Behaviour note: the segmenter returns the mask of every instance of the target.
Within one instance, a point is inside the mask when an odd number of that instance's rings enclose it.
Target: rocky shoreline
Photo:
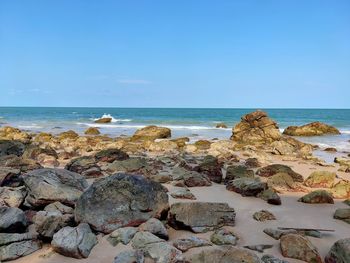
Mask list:
[[[234,127],[231,138],[226,140],[200,140],[190,144],[188,138],[171,138],[171,130],[165,127],[149,126],[138,130],[133,136],[112,138],[100,134],[97,128],[89,128],[84,137],[71,130],[55,135],[44,133],[32,134],[9,126],[0,129],[0,261],[15,260],[19,262],[73,262],[77,259],[85,260],[80,262],[241,262],[350,262],[350,180],[350,157],[337,158],[334,164],[327,164],[312,155],[314,146],[299,141],[291,136],[298,132],[310,135],[337,133],[331,127],[319,124],[288,128],[286,134],[280,134],[278,124],[261,111],[256,111],[242,117],[241,122]],[[277,227],[292,227],[286,231]],[[328,228],[336,232],[322,232]]]

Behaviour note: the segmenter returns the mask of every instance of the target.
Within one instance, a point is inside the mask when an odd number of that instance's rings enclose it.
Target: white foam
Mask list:
[[[25,129],[38,129],[43,128],[43,127],[36,124],[31,124],[33,125],[18,125],[18,128]]]
[[[348,130],[340,130],[340,133],[343,134],[350,134],[350,131]]]
[[[109,118],[113,119],[111,120],[112,124],[114,122],[129,122],[133,120],[129,119],[117,119],[112,116],[113,115],[107,114],[106,113],[101,116],[103,117],[92,119],[95,121],[102,118]]]

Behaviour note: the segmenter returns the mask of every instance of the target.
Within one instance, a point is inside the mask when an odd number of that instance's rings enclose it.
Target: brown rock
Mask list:
[[[317,136],[329,134],[340,134],[339,130],[334,127],[331,126],[320,122],[314,122],[301,126],[290,126],[285,129],[283,133],[283,134],[293,136]]]

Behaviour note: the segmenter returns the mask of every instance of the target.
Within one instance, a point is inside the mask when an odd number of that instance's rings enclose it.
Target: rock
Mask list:
[[[264,177],[270,177],[278,173],[286,173],[292,177],[295,182],[303,182],[303,176],[295,172],[288,166],[280,164],[273,164],[261,168],[257,170],[257,175]]]
[[[178,147],[183,147],[187,144],[186,143],[190,141],[191,140],[187,137],[179,137],[181,138],[172,139],[171,141],[175,142],[176,143]]]
[[[215,127],[218,128],[228,128],[226,124],[222,122],[221,123],[217,123]]]
[[[171,131],[169,128],[154,126],[146,126],[146,127],[139,129],[138,129],[132,137],[132,139],[137,140],[152,140],[159,139],[170,138],[171,136]]]
[[[23,153],[25,149],[25,145],[21,142],[20,141],[6,140],[0,140],[0,156],[11,155],[22,156]]]
[[[240,143],[249,144],[255,144],[272,142],[281,138],[281,134],[279,130],[278,125],[273,120],[269,118],[265,112],[261,111],[256,111],[246,115],[241,118],[241,122],[234,126],[231,139]]]
[[[135,227],[122,227],[124,228],[120,228],[112,232],[108,238],[108,241],[114,246],[115,246],[120,242],[125,245],[127,245],[137,232],[139,230]]]
[[[117,160],[119,161],[123,161],[124,160],[129,159],[129,155],[120,149],[113,148],[111,149],[102,150],[95,154],[95,159],[100,162],[106,162],[111,163]]]
[[[316,171],[312,173],[311,174],[305,181],[304,184],[309,187],[316,188],[330,188],[333,186],[336,176],[336,174],[332,172],[324,171]]]
[[[24,173],[32,170],[39,169],[42,167],[39,163],[34,160],[20,157],[13,155],[8,155],[0,158],[0,166],[16,169],[20,170],[20,172]]]
[[[99,135],[100,133],[99,129],[96,127],[89,127],[89,128],[85,130],[84,134],[89,135]]]
[[[115,256],[114,263],[144,263],[144,254],[142,251],[138,250],[128,250],[120,252],[116,257]]]
[[[151,218],[139,226],[139,230],[142,231],[147,231],[163,239],[168,240],[169,236],[168,235],[167,229],[165,227],[162,222],[155,218]]]
[[[324,151],[329,152],[337,152],[337,149],[333,147],[328,147],[324,149]]]
[[[186,188],[179,188],[170,193],[171,196],[176,199],[187,199],[196,200],[196,197],[192,194],[190,190]]]
[[[18,208],[12,207],[0,207],[0,232],[13,233],[17,233],[24,232],[27,226],[27,221],[24,212]]]
[[[210,155],[206,155],[208,156],[205,156],[202,162],[196,167],[193,169],[202,174],[203,174],[207,175],[210,180],[211,181],[217,183],[221,183],[222,179],[222,170],[221,172],[222,165],[223,164],[219,163],[218,158],[215,157]]]
[[[271,255],[266,254],[268,255],[263,255],[261,259],[263,263],[290,263],[284,260],[282,260]]]
[[[284,256],[285,257],[302,260],[307,262],[314,263],[322,263],[322,260],[316,247],[306,238],[300,235],[296,234],[286,234],[288,235],[283,235],[280,240],[280,245],[283,257]]]
[[[275,205],[281,205],[281,199],[279,195],[273,190],[269,188],[261,192],[257,195],[257,197],[263,199],[261,200],[267,201],[267,203]]]
[[[333,245],[325,258],[325,263],[346,263],[350,262],[350,238],[347,238],[336,241]]]
[[[78,222],[85,222],[90,224],[94,230],[106,233],[110,233],[116,229],[126,226],[137,226],[153,217],[158,218],[162,217],[169,207],[168,200],[168,196],[164,187],[158,183],[149,180],[141,176],[122,174],[116,174],[96,181],[84,192],[76,203],[75,214],[75,220]]]
[[[49,156],[53,157],[57,159],[58,157],[57,152],[52,148],[48,146],[47,146],[44,148],[40,147],[36,145],[29,145],[31,146],[27,146],[22,156],[22,157],[26,159],[30,159],[39,160],[41,156]]]
[[[159,173],[154,175],[150,175],[149,179],[150,178],[153,181],[160,183],[167,183],[171,181],[172,181],[172,179],[171,175],[166,173],[161,173],[161,172]]]
[[[268,187],[276,191],[281,192],[293,190],[297,188],[297,186],[293,179],[289,174],[282,172],[280,172],[268,178],[267,183]]]
[[[247,263],[260,263],[262,262],[256,254],[248,250],[243,248],[239,248],[232,246],[215,246],[204,249],[205,250],[200,250],[196,253],[194,253],[185,258],[190,263]]]
[[[0,186],[18,186],[20,182],[19,176],[21,172],[19,169],[12,168],[8,167],[0,167]]]
[[[350,182],[348,181],[342,180],[335,184],[330,190],[334,198],[339,199],[337,198],[341,199],[350,198]]]
[[[181,251],[151,233],[147,232],[137,232],[131,242],[134,249],[138,249],[144,252],[146,255],[155,260],[155,262],[164,263],[171,262],[175,262],[182,259],[181,255],[182,253]]]
[[[29,205],[36,207],[45,206],[56,201],[60,202],[67,205],[74,205],[76,201],[87,187],[88,185],[87,181],[79,174],[62,169],[43,168],[43,169],[34,170],[24,175],[23,178],[24,183],[28,192],[25,202]]]
[[[235,166],[231,165],[232,166],[228,166],[226,170],[226,175],[224,181],[226,185],[229,181],[239,178],[254,178],[254,171],[247,168],[246,166],[240,165]]]
[[[291,136],[317,136],[331,134],[340,134],[339,130],[334,127],[331,126],[320,122],[314,122],[301,126],[290,126],[286,128],[283,132],[283,134]]]
[[[253,218],[257,221],[263,221],[272,220],[276,220],[276,217],[270,212],[266,210],[261,210],[257,212],[256,211],[253,215]]]
[[[177,229],[187,229],[197,233],[204,232],[219,228],[225,225],[229,226],[233,226],[235,222],[235,212],[233,208],[229,207],[227,203],[219,203],[197,202],[192,203],[176,203],[172,205],[169,211],[168,216],[168,224]]]
[[[73,216],[68,214],[64,216],[59,211],[51,212],[44,211],[40,211],[35,214],[35,215],[33,219],[35,227],[36,232],[39,233],[40,237],[43,239],[52,239],[53,235],[58,231],[65,226],[71,221],[73,221]]]
[[[199,173],[195,171],[190,171],[184,168],[180,167],[175,167],[172,172],[172,176],[174,180],[179,180],[183,179],[185,185],[189,187],[204,186],[210,186],[211,184],[210,180],[206,176]]]
[[[298,200],[300,202],[312,204],[320,204],[325,203],[334,204],[333,198],[331,194],[328,192],[324,190],[317,190],[315,191],[314,191],[305,195]]]
[[[211,144],[211,142],[207,140],[199,140],[195,142],[194,145],[198,150],[208,150],[210,148]]]
[[[50,212],[59,212],[64,215],[65,214],[72,214],[74,213],[74,209],[59,202],[55,202],[48,205],[44,208],[45,211]]]
[[[257,168],[261,166],[261,164],[257,158],[247,158],[245,162],[245,166],[249,168]]]
[[[85,177],[90,177],[94,178],[95,177],[99,177],[103,175],[100,168],[96,163],[96,161],[94,157],[86,156],[82,156],[84,157],[79,157],[71,160],[65,167],[65,169],[73,172],[78,173]]]
[[[113,173],[118,172],[131,173],[138,172],[145,168],[147,164],[146,160],[143,158],[142,158],[133,157],[128,159],[119,161],[120,160],[117,160],[112,163],[108,165],[107,170],[108,172]]]
[[[51,244],[54,251],[65,256],[70,257],[77,258],[79,259],[88,257],[93,247],[97,244],[97,240],[96,236],[92,233],[90,228],[88,224],[83,223],[75,227],[71,227],[67,226],[58,231],[53,237]]]
[[[227,190],[232,191],[233,191],[242,195],[243,196],[256,196],[263,191],[267,189],[267,184],[263,182],[261,182],[259,178],[239,178],[229,182],[226,187]]]
[[[265,249],[269,249],[273,247],[273,245],[265,244],[261,244],[257,245],[253,245],[245,246],[243,247],[251,250],[258,251],[259,253],[263,253]]]
[[[68,139],[73,140],[79,137],[79,136],[75,131],[71,130],[63,132],[59,134],[58,135],[58,139],[60,140],[64,140]]]
[[[152,152],[157,152],[168,153],[177,152],[178,148],[178,147],[177,143],[170,140],[160,140],[162,141],[152,142],[151,142],[147,149]]]
[[[204,239],[195,236],[191,236],[189,237],[177,239],[173,241],[173,244],[175,247],[183,252],[185,252],[190,249],[195,247],[210,246],[211,246],[211,244],[208,240]]]
[[[23,202],[26,195],[26,191],[24,187],[19,187],[15,188],[9,187],[0,187],[0,206],[17,207],[19,207]]]
[[[342,203],[344,203],[349,206],[350,206],[350,199],[346,199],[348,200],[344,200],[344,202]]]
[[[238,238],[234,233],[226,229],[218,229],[220,230],[216,230],[211,236],[211,242],[217,245],[233,245],[233,246],[237,244]]]
[[[106,123],[110,123],[112,120],[112,118],[108,117],[105,117],[98,119],[93,122],[103,124]]]
[[[335,211],[334,218],[337,219],[341,220],[343,221],[349,224],[350,224],[350,208],[346,208],[342,209],[343,208],[339,208]]]
[[[24,239],[23,241],[13,242],[3,246],[0,246],[0,260],[5,261],[14,260],[21,257],[28,255],[40,249],[41,249],[41,242],[37,240],[28,240]],[[0,239],[2,238],[1,236]]]
[[[334,162],[339,164],[340,165],[350,167],[350,159],[348,158],[339,157],[335,157]]]
[[[267,228],[263,230],[264,233],[277,240],[279,240],[283,235],[290,234],[295,234],[299,233],[297,231],[293,229],[288,230],[284,230],[269,228]]]

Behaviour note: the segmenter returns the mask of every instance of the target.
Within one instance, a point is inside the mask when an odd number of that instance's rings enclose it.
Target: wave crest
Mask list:
[[[99,118],[92,119],[95,121],[102,118],[110,118],[112,119],[111,122],[129,122],[133,120],[129,119],[118,119],[114,118],[111,114],[107,114],[105,113]]]

